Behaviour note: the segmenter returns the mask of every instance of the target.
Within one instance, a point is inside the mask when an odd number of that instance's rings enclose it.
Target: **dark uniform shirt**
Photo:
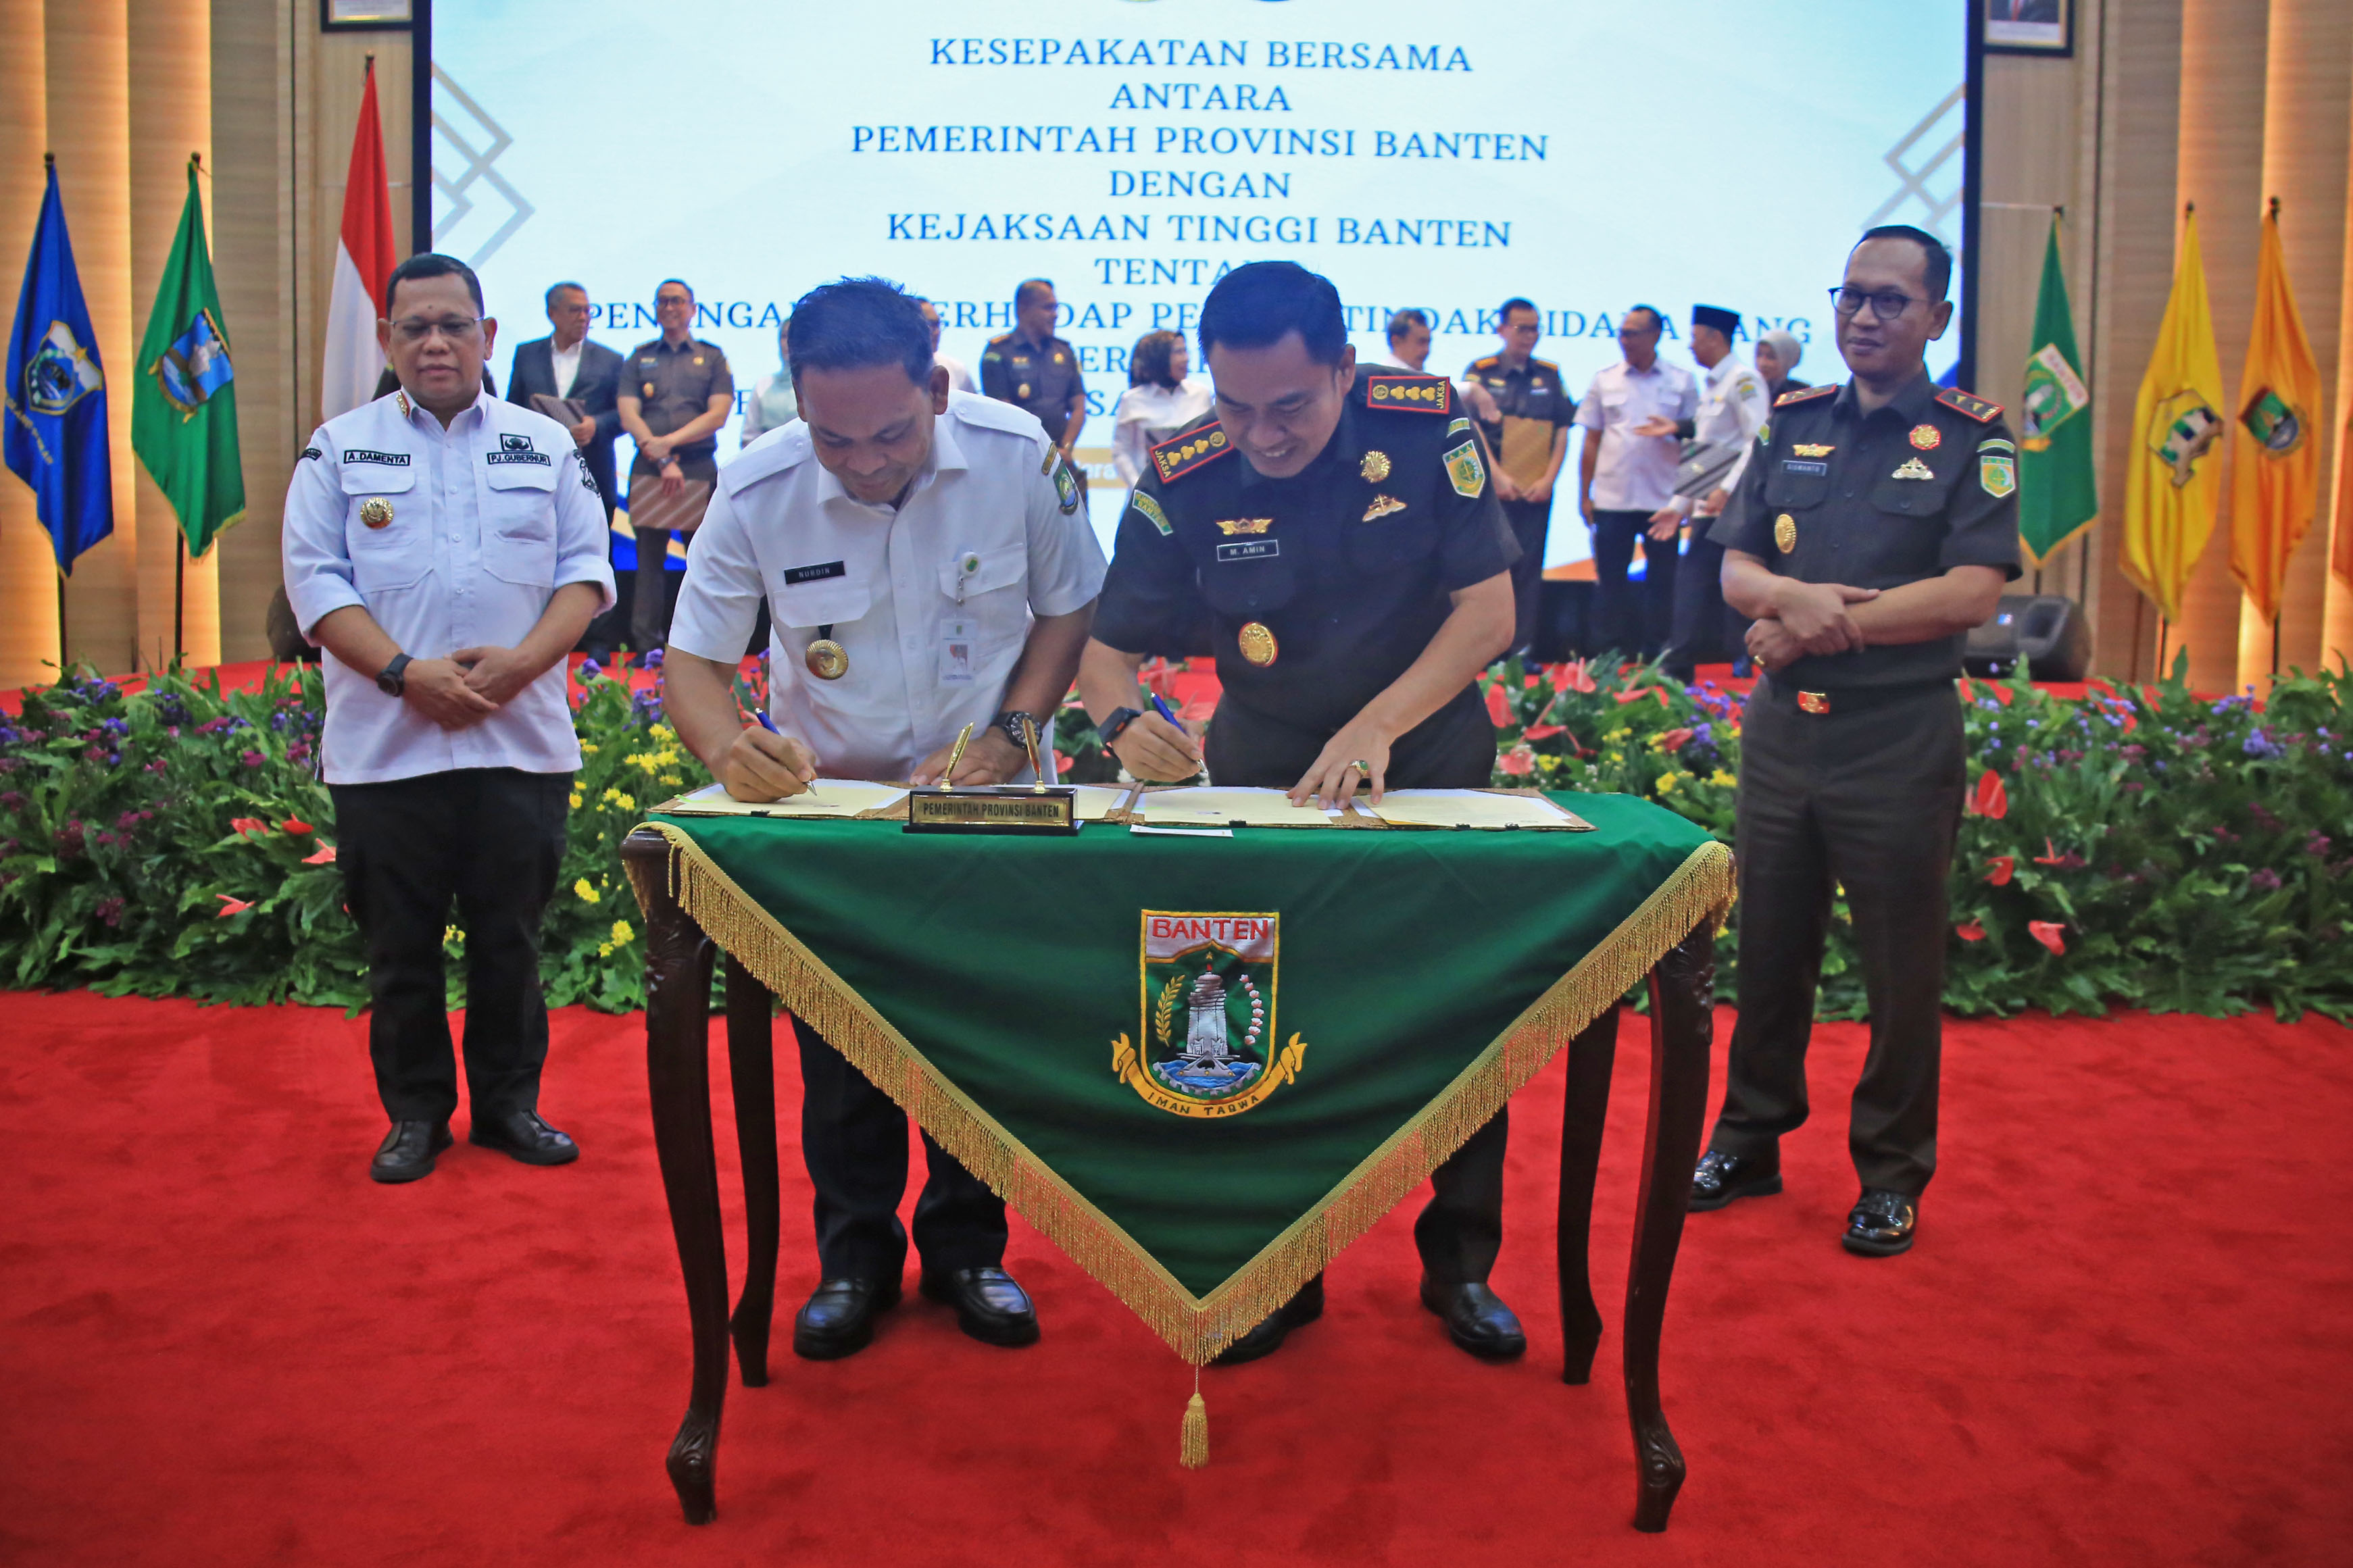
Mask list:
[[[1883,590],[1942,575],[1954,565],[1987,565],[2013,579],[2020,575],[2015,450],[1999,405],[1964,392],[1939,389],[1924,374],[1888,404],[1864,416],[1851,384],[1785,393],[1775,404],[1742,485],[1710,536],[1715,542],[1757,556],[1777,574],[1803,581]],[[1962,673],[1963,634],[1947,637],[1800,658],[1770,678],[1777,685],[1818,691],[1949,680]]]
[[[1066,340],[1050,336],[1041,347],[1012,333],[990,340],[980,364],[981,395],[1018,405],[1039,418],[1051,439],[1060,445],[1071,420],[1072,398],[1083,392],[1077,353]]]
[[[1495,499],[1472,428],[1442,377],[1361,373],[1324,452],[1294,478],[1260,477],[1233,448],[1215,418],[1199,419],[1157,447],[1120,521],[1113,559],[1095,613],[1093,637],[1125,652],[1167,646],[1194,607],[1207,602],[1223,699],[1208,733],[1208,769],[1221,784],[1292,785],[1328,740],[1420,657],[1451,611],[1451,594],[1506,572],[1520,553]],[[1392,747],[1391,787],[1484,784],[1492,763],[1494,730],[1471,685]]]
[[[1465,371],[1465,380],[1480,383],[1494,399],[1501,419],[1497,422],[1480,422],[1491,447],[1501,457],[1506,422],[1518,419],[1565,426],[1572,422],[1576,407],[1554,363],[1532,356],[1525,366],[1514,370],[1501,353],[1474,361]]]
[[[673,348],[659,337],[634,349],[624,364],[618,389],[619,395],[638,397],[646,426],[657,437],[674,432],[707,411],[709,396],[717,393],[733,398],[735,384],[723,350],[698,338]],[[674,449],[690,478],[710,478],[691,471],[697,465],[711,465],[717,445],[715,433]],[[632,473],[656,472],[640,453]]]

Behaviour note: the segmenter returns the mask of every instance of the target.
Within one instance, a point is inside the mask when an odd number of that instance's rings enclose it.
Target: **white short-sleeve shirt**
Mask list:
[[[1708,446],[1736,445],[1740,452],[1733,466],[1716,484],[1729,494],[1736,491],[1754,448],[1756,436],[1766,422],[1770,400],[1760,376],[1735,355],[1729,354],[1707,370],[1694,420],[1694,439]],[[1696,502],[1686,496],[1676,502],[1688,517]]]
[[[1637,371],[1623,360],[1595,374],[1573,423],[1599,434],[1601,445],[1590,493],[1595,510],[1656,511],[1671,503],[1680,456],[1680,442],[1673,434],[1647,437],[1632,436],[1631,427],[1656,414],[1678,422],[1694,417],[1697,407],[1696,384],[1689,371],[1657,361],[1646,371]]]
[[[294,466],[284,512],[280,551],[290,605],[306,635],[335,609],[359,605],[410,658],[442,658],[467,647],[515,647],[534,628],[558,587],[578,582],[596,584],[604,608],[615,603],[603,508],[569,432],[545,416],[483,394],[447,426],[398,391],[333,418],[318,429]],[[354,671],[330,654],[322,660],[327,711],[321,752],[328,784],[371,784],[460,769],[502,767],[542,773],[575,771],[582,761],[566,697],[567,665],[562,659],[479,724],[447,731],[407,702],[375,687],[376,670]]]
[[[1035,616],[1068,615],[1098,595],[1106,563],[1074,482],[1060,485],[1049,464],[1054,447],[1035,416],[1008,404],[952,391],[946,411],[934,421],[931,458],[897,509],[859,501],[816,459],[807,426],[799,421],[763,437],[722,468],[714,494],[691,550],[669,637],[671,647],[731,666],[744,655],[763,595],[772,608],[769,713],[781,731],[810,744],[824,775],[901,781],[968,722],[985,727],[996,714]],[[805,667],[806,649],[822,635],[841,645],[849,665],[839,679],[820,680]]]

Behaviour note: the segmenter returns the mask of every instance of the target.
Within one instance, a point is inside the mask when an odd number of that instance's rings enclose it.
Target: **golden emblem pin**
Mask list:
[[[1406,509],[1407,503],[1387,494],[1379,494],[1375,498],[1363,515],[1361,521],[1370,521]]]
[[[364,501],[360,508],[360,519],[365,526],[374,531],[387,527],[394,518],[394,509],[389,501],[380,497],[375,497]]]
[[[1378,450],[1367,450],[1363,456],[1360,465],[1360,475],[1366,482],[1378,483],[1386,479],[1392,470],[1391,461],[1388,455]]]
[[[1914,447],[1922,451],[1935,450],[1940,443],[1941,435],[1936,426],[1926,423],[1915,426],[1909,433],[1909,441]]]
[[[829,637],[821,637],[812,642],[805,652],[805,664],[811,674],[820,679],[831,681],[840,679],[849,668],[846,650],[839,642]]]
[[[1803,458],[1817,458],[1828,456],[1834,450],[1834,444],[1794,443],[1789,449],[1794,456]]]
[[[1934,480],[1934,471],[1915,458],[1907,460],[1893,471],[1891,478],[1897,479],[1916,480]]]
[[[1261,535],[1267,532],[1274,520],[1270,517],[1250,519],[1219,520],[1215,524],[1223,535]]]
[[[1253,621],[1242,626],[1238,636],[1238,645],[1242,657],[1251,665],[1261,668],[1270,666],[1277,660],[1279,649],[1274,634],[1263,624]]]
[[[1786,511],[1776,518],[1773,536],[1778,548],[1784,555],[1794,552],[1798,540],[1798,532],[1795,519]]]
[[[1030,396],[1031,389],[1029,384],[1023,383],[1017,386],[1017,398],[1026,399]]]

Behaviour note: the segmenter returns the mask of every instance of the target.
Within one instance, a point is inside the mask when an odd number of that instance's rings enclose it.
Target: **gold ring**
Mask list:
[[[1369,777],[1371,770],[1368,763],[1362,760],[1353,760],[1345,765],[1354,768]]]

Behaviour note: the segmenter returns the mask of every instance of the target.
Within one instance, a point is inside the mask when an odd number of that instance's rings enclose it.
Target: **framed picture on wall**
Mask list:
[[[415,25],[415,0],[320,0],[321,27],[326,31],[407,30]]]
[[[2075,0],[1978,0],[1984,7],[1984,47],[1987,52],[2065,57],[2072,54]]]

